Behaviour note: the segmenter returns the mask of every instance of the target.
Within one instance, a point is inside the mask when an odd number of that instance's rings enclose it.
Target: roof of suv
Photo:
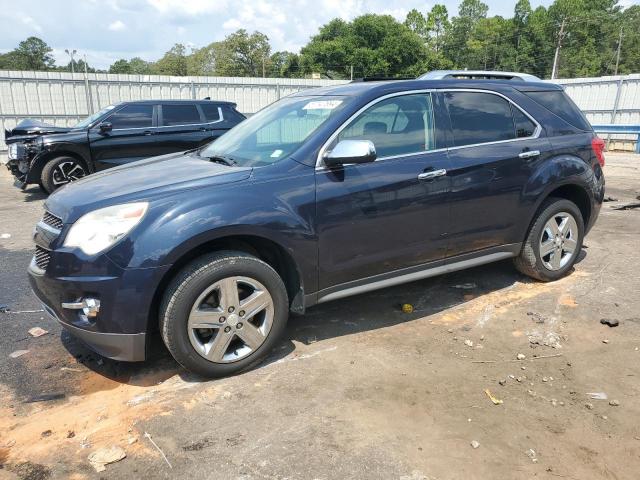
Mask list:
[[[117,104],[146,104],[150,103],[154,104],[161,103],[165,104],[170,103],[182,103],[201,104],[205,104],[210,103],[228,105],[235,106],[236,103],[228,101],[215,100],[199,99],[151,99],[149,100],[138,100],[122,101]]]
[[[521,91],[562,90],[561,85],[539,81],[516,82],[508,80],[457,79],[423,80],[410,80],[378,81],[370,82],[355,82],[334,86],[324,87],[297,92],[293,96],[331,95],[340,96],[355,96],[376,91],[383,93],[393,93],[408,90],[460,88],[471,89],[481,89],[494,90],[500,92],[509,91],[515,89]]]

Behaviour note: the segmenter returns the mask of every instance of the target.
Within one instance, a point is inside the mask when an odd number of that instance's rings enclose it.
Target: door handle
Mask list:
[[[529,150],[531,151],[527,151],[521,152],[518,157],[524,159],[536,157],[540,155],[540,151],[538,150]]]
[[[424,172],[420,174],[416,177],[420,180],[428,180],[447,175],[447,170],[445,169],[437,169],[439,170],[435,170]]]

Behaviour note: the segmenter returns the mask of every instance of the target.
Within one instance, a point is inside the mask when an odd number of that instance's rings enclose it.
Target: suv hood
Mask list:
[[[195,155],[180,152],[143,160],[90,175],[76,182],[66,185],[50,195],[45,204],[45,209],[62,218],[64,223],[70,223],[88,211],[121,203],[153,199],[192,189],[241,181],[250,178],[252,167],[231,167],[211,162]]]
[[[17,126],[10,130],[5,129],[5,139],[6,143],[12,143],[50,134],[67,133],[73,129],[70,127],[59,127],[32,119],[26,119],[18,123]]]

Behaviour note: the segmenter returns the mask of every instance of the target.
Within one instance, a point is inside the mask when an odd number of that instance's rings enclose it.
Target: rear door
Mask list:
[[[175,152],[188,150],[199,146],[209,141],[211,136],[211,133],[201,110],[195,103],[168,103],[160,104],[159,117],[159,125],[157,139],[158,145],[157,147],[161,154],[166,154]]]
[[[522,198],[523,190],[535,167],[549,155],[550,145],[547,139],[540,137],[542,130],[535,120],[506,97],[494,92],[482,91],[454,90],[440,92],[449,112],[453,145],[449,150],[450,167],[448,172],[451,182],[451,222],[447,255],[451,256],[523,241],[516,236],[519,217],[522,213]]]
[[[376,147],[377,159],[373,163],[345,165],[341,168],[329,169],[319,165],[316,172],[317,222],[319,241],[319,282],[326,295],[332,289],[350,288],[349,282],[371,282],[373,276],[399,274],[398,269],[419,268],[423,264],[444,259],[446,249],[446,232],[449,221],[449,206],[447,200],[450,182],[445,172],[449,164],[445,148],[439,148],[441,140],[436,129],[432,97],[429,91],[395,96],[379,100],[346,124],[327,148],[332,149],[338,141],[345,139],[370,139]]]
[[[102,121],[112,123],[112,131],[101,133],[98,125],[93,127],[89,132],[89,139],[92,156],[96,170],[100,170],[153,156],[158,154],[155,143],[156,122],[156,105],[149,103],[135,103],[124,105]]]

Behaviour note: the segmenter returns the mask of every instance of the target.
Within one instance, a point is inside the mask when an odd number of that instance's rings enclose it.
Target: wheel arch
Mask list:
[[[44,166],[51,160],[62,157],[70,157],[82,163],[82,164],[89,173],[93,173],[90,169],[89,165],[85,158],[76,152],[63,150],[64,151],[56,151],[46,152],[38,156],[31,162],[27,179],[28,183],[39,183]]]
[[[157,327],[158,321],[159,307],[162,298],[170,282],[178,272],[193,260],[205,254],[223,250],[240,251],[257,257],[272,267],[281,277],[286,287],[291,311],[297,313],[304,313],[304,291],[302,279],[299,269],[293,257],[284,247],[272,240],[258,235],[250,235],[237,234],[220,237],[203,243],[185,252],[174,262],[169,270],[164,274],[157,287],[153,297],[149,314],[147,331],[152,331]]]

